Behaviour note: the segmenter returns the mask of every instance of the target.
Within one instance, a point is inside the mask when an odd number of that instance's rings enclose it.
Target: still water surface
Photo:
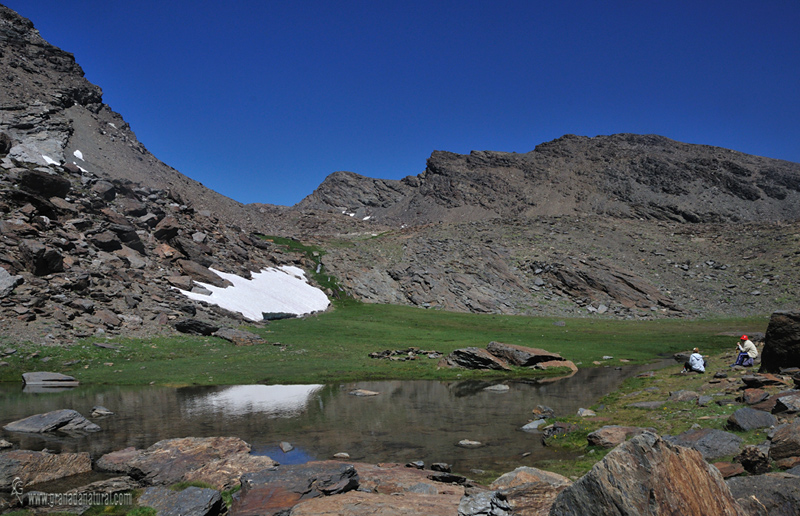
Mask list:
[[[673,362],[617,369],[613,367],[582,369],[573,377],[547,383],[524,381],[465,381],[461,382],[407,381],[362,382],[332,385],[254,385],[174,388],[151,386],[82,386],[71,390],[52,393],[27,393],[18,385],[0,384],[0,425],[38,413],[71,407],[88,417],[93,406],[102,405],[116,413],[112,416],[92,419],[103,431],[83,436],[23,434],[0,430],[0,436],[24,449],[62,451],[88,451],[95,460],[103,454],[131,446],[143,449],[162,439],[180,437],[237,436],[251,444],[254,453],[265,454],[284,464],[326,459],[338,452],[347,452],[353,461],[405,463],[416,460],[451,463],[455,472],[466,473],[474,469],[506,471],[545,459],[565,457],[541,445],[541,434],[524,432],[520,428],[530,420],[531,410],[539,404],[554,408],[556,416],[573,415],[580,407],[588,407],[633,374]],[[467,450],[456,445],[461,439],[480,441],[486,446]],[[373,397],[359,397],[348,394],[355,389],[364,389],[381,393]],[[492,392],[484,389],[497,382],[510,386],[507,392]],[[277,447],[284,440],[296,448],[285,454]]]

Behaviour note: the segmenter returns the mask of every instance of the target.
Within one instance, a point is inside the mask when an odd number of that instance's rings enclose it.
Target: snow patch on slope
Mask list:
[[[178,289],[181,293],[194,300],[205,301],[229,310],[241,313],[245,318],[255,321],[263,321],[263,313],[280,312],[302,315],[327,309],[329,300],[323,291],[309,284],[302,269],[291,266],[283,266],[279,268],[269,268],[253,274],[251,280],[232,274],[226,273],[210,268],[210,270],[222,278],[229,281],[234,285],[224,288],[198,282],[194,282],[209,291],[209,295]]]

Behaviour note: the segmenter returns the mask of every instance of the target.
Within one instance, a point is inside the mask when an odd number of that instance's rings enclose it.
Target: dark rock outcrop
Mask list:
[[[493,355],[506,361],[511,364],[522,367],[531,367],[540,362],[552,361],[556,360],[559,361],[563,360],[562,356],[557,353],[552,353],[546,350],[502,343],[493,341],[488,344],[486,350]]]
[[[783,368],[800,367],[800,311],[782,311],[774,312],[770,318],[765,337],[765,343],[761,358],[761,371],[776,373]]]

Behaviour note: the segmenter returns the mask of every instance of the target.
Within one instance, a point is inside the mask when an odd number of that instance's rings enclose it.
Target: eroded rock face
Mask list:
[[[775,312],[771,315],[765,337],[765,343],[761,358],[761,371],[777,373],[783,368],[800,367],[800,311],[794,311],[781,311]]]
[[[712,514],[722,516],[744,516],[718,470],[707,463],[698,452],[670,444],[657,436],[649,433],[638,436],[619,446],[593,467],[590,472],[558,495],[550,511],[550,516],[597,515],[694,514]]]
[[[729,478],[726,482],[734,496],[738,499],[741,506],[748,511],[748,514],[758,514],[786,516],[800,514],[800,478],[783,474],[767,474],[742,477]]]
[[[776,429],[773,435],[769,453],[773,461],[795,456],[800,456],[800,421],[796,420],[793,423],[782,426]]]

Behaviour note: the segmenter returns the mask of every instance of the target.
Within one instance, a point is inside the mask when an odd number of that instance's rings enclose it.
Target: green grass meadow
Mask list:
[[[438,359],[421,358],[411,361],[372,360],[367,354],[377,351],[413,347],[446,354],[456,349],[471,346],[484,347],[491,341],[541,348],[558,353],[582,367],[591,367],[605,355],[614,356],[614,365],[621,359],[642,363],[698,346],[704,354],[731,348],[737,340],[729,335],[739,332],[765,331],[768,318],[697,320],[618,321],[598,318],[563,319],[517,316],[466,314],[391,305],[379,305],[345,301],[324,313],[303,318],[275,321],[261,328],[242,328],[261,334],[269,343],[250,347],[238,347],[220,338],[183,336],[148,340],[112,339],[89,339],[71,347],[20,345],[21,351],[4,358],[8,365],[0,368],[0,382],[19,382],[23,372],[44,370],[71,374],[83,383],[188,385],[327,383],[361,380],[398,379],[447,379],[499,376],[536,376],[544,373],[521,368],[508,373],[482,372],[437,368]],[[115,345],[117,350],[97,347],[95,341]],[[14,343],[4,338],[3,347],[14,347]]]

